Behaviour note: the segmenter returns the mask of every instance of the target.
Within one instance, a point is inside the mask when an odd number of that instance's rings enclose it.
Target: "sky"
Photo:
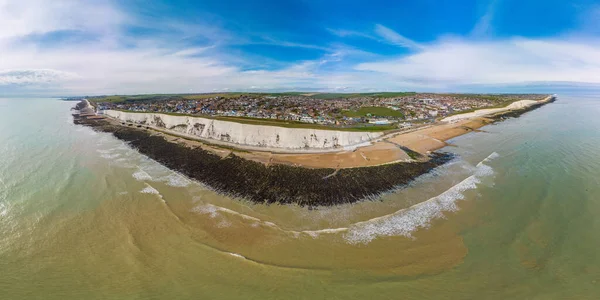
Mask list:
[[[109,0],[0,0],[0,95],[86,95],[247,91],[307,91],[340,92],[403,91],[460,92],[540,92],[559,89],[600,89],[600,1],[580,0],[384,0],[355,1],[351,0],[254,0],[250,1],[208,0],[197,1]]]

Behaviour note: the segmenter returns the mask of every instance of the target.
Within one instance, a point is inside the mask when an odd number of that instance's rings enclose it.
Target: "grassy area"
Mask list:
[[[254,125],[275,126],[287,128],[303,128],[308,129],[331,130],[344,131],[367,132],[379,132],[398,129],[393,125],[378,125],[374,126],[368,125],[349,127],[334,127],[325,125],[305,123],[303,122],[272,119],[265,119],[245,117],[214,116],[203,115],[185,114],[179,113],[159,112],[162,114],[177,116],[185,116],[198,117],[217,120],[227,121],[245,124]],[[136,113],[152,113],[150,112],[143,112],[122,110],[125,112]]]
[[[404,116],[402,112],[398,111],[385,107],[362,107],[356,111],[344,111],[343,114],[347,117],[365,117],[369,115],[374,116],[386,117],[390,117],[403,118]]]

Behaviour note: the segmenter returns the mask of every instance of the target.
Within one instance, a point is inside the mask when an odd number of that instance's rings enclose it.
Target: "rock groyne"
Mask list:
[[[121,126],[102,119],[83,119],[76,119],[74,123],[93,127],[96,131],[109,132],[119,139],[127,142],[141,153],[168,167],[202,183],[223,194],[246,199],[256,203],[270,203],[295,204],[309,206],[326,206],[356,202],[394,189],[411,181],[415,178],[450,160],[451,154],[433,153],[428,161],[404,162],[370,167],[339,169],[339,170],[327,168],[313,169],[279,164],[267,165],[242,158],[232,153],[224,158],[201,148],[193,148],[186,145],[167,141],[163,136],[154,134],[147,130],[133,126]]]

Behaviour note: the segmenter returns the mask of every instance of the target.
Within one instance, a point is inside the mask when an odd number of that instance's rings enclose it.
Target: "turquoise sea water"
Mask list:
[[[559,96],[559,101],[523,115],[451,140],[455,146],[443,149],[457,154],[456,160],[419,179],[405,189],[382,196],[382,201],[313,210],[291,206],[263,206],[226,198],[155,163],[109,135],[72,124],[69,108],[75,103],[48,99],[0,99],[0,290],[2,299],[392,299],[597,299],[600,292],[600,257],[596,253],[600,246],[600,156],[600,98],[588,96]]]

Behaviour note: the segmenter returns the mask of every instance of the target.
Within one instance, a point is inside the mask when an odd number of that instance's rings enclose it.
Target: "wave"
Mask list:
[[[495,159],[499,157],[499,154],[495,152],[492,152],[489,156],[484,159],[479,163],[478,162],[478,166],[483,163],[488,162]]]
[[[173,174],[167,176],[160,179],[160,181],[166,181],[166,184],[173,187],[185,187],[187,186],[192,182],[185,177],[177,173],[173,173]]]
[[[152,180],[152,177],[146,172],[140,169],[139,170],[132,174],[132,177],[139,181],[144,181],[148,180],[148,181]]]
[[[453,212],[459,209],[456,202],[465,198],[464,191],[476,189],[481,180],[494,174],[493,168],[485,164],[498,157],[498,153],[494,152],[475,166],[472,175],[438,195],[425,201],[404,209],[399,210],[394,213],[355,223],[347,227],[331,228],[316,230],[306,230],[302,231],[286,230],[274,223],[240,213],[236,211],[211,204],[205,203],[196,206],[191,210],[196,213],[206,214],[215,219],[221,213],[235,215],[244,219],[253,221],[252,226],[264,225],[273,228],[297,238],[303,235],[316,238],[324,234],[343,234],[344,239],[351,244],[367,243],[379,237],[386,236],[402,236],[413,238],[412,233],[421,228],[428,228],[432,220],[444,217],[444,212]]]
[[[229,252],[226,253],[232,256],[246,260],[246,256],[245,258],[244,256],[237,253]]]
[[[225,209],[223,208],[209,204],[205,204],[207,205],[200,205],[195,207],[190,211],[197,213],[203,214],[207,214],[212,218],[216,218],[218,215],[218,208]]]
[[[140,193],[149,194],[153,194],[160,195],[159,191],[155,189],[155,188],[148,184],[146,184],[146,187],[140,191]]]
[[[477,188],[477,184],[481,183],[481,179],[494,174],[493,168],[483,163],[488,162],[499,156],[495,151],[476,165],[475,173],[447,190],[439,195],[405,209],[400,210],[392,214],[353,224],[349,228],[344,237],[349,243],[356,244],[361,243],[365,244],[381,236],[403,236],[413,238],[412,233],[421,228],[428,228],[432,220],[440,218],[444,218],[444,212],[450,212],[459,210],[456,202],[465,198],[464,192],[470,190]]]
[[[193,212],[204,214],[208,214],[210,217],[214,218],[218,216],[218,212],[222,212],[226,213],[240,217],[244,219],[262,223],[269,226],[276,226],[273,222],[264,221],[258,218],[243,214],[233,210],[218,206],[211,204],[202,204],[192,208]]]

